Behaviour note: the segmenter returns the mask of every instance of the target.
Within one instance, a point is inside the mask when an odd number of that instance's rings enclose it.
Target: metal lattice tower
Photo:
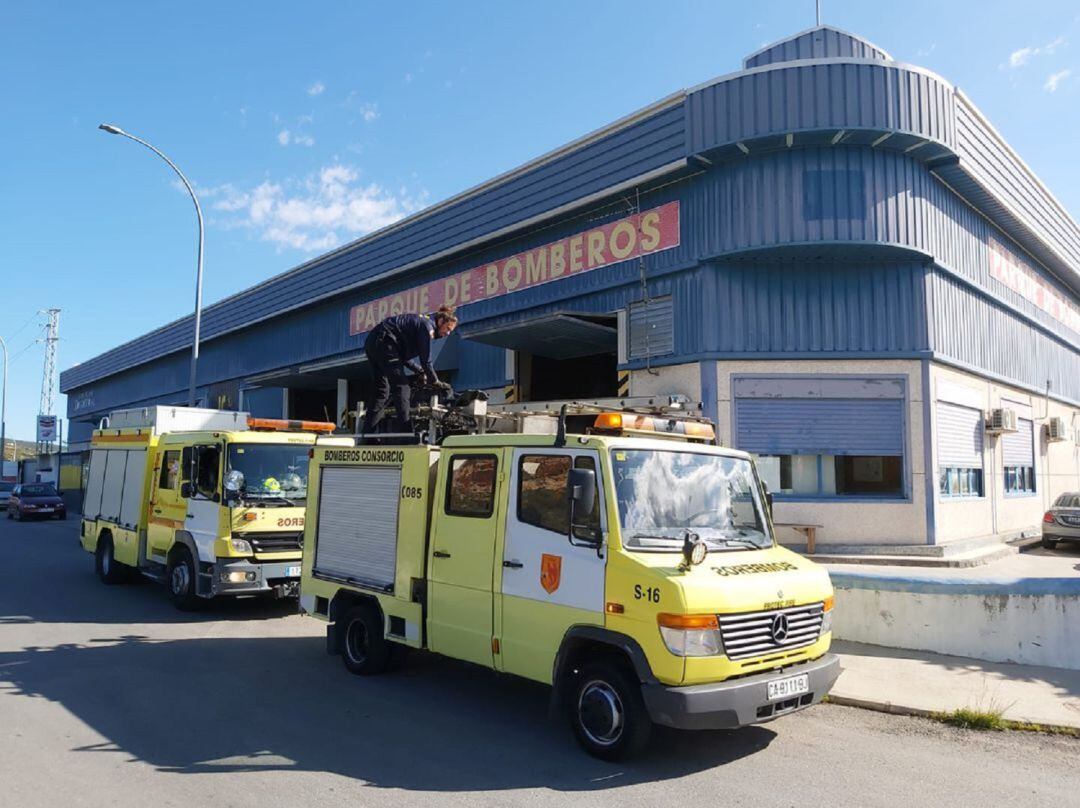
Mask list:
[[[58,329],[60,309],[49,309],[42,312],[48,316],[48,321],[45,327],[45,344],[43,374],[39,410],[39,414],[49,415],[53,414],[54,402],[54,390],[56,386],[56,350],[58,339]],[[41,447],[42,451],[48,451],[48,445]]]

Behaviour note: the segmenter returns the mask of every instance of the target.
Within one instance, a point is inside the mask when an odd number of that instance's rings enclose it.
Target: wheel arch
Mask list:
[[[564,697],[565,686],[576,668],[589,653],[591,659],[600,656],[619,661],[627,665],[641,684],[656,683],[656,679],[644,651],[636,640],[629,636],[600,626],[586,625],[577,625],[570,628],[564,636],[553,663],[551,710],[558,710]]]
[[[349,610],[359,605],[365,605],[374,609],[385,629],[385,615],[377,597],[373,595],[346,589],[339,589],[330,601],[328,608],[328,617],[330,624],[327,633],[327,651],[331,654],[338,654],[342,652],[343,637],[340,629],[339,622]]]

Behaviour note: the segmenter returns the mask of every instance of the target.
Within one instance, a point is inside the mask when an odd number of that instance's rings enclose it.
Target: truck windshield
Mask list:
[[[242,499],[289,504],[302,504],[307,494],[308,460],[308,447],[304,445],[247,444],[243,445],[232,444],[229,448],[228,463],[225,480],[227,489],[234,488]]]
[[[676,551],[681,549],[685,533],[688,529],[698,534],[711,550],[767,548],[772,545],[762,508],[757,480],[750,461],[739,458],[687,451],[612,449],[614,483],[624,546],[631,550],[650,551]]]

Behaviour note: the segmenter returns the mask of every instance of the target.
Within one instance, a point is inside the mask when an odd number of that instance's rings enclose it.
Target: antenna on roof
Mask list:
[[[821,25],[821,0],[816,0],[815,4],[816,6],[816,25],[819,26]]]

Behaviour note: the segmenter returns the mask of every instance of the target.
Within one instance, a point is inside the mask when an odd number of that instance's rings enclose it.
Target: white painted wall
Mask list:
[[[817,535],[818,547],[824,550],[831,544],[923,545],[927,542],[923,449],[923,424],[921,366],[917,360],[786,360],[782,361],[734,361],[717,363],[718,429],[722,444],[732,445],[733,376],[740,374],[778,374],[889,375],[906,377],[908,400],[907,461],[910,467],[911,500],[900,502],[807,501],[793,502],[776,500],[774,515],[776,522],[798,522],[823,525]],[[805,538],[791,529],[778,529],[778,538],[784,543],[805,544]]]
[[[1043,594],[1010,594],[1007,587],[977,587],[951,586],[955,594],[943,593],[941,586],[921,591],[918,585],[909,586],[907,592],[880,588],[856,588],[847,586],[834,573],[833,580],[836,590],[836,607],[833,620],[835,638],[896,648],[936,652],[996,662],[1010,662],[1080,670],[1080,643],[1076,643],[1076,627],[1080,617],[1080,581],[1070,591],[1049,586]]]
[[[1004,496],[1002,444],[1001,437],[986,435],[984,441],[984,496],[976,499],[961,499],[938,496],[935,511],[938,543],[988,536],[998,536],[1008,539],[1024,533],[1038,533],[1042,516],[1060,492],[1080,490],[1080,447],[1075,439],[1080,423],[1080,409],[1036,395],[943,365],[933,364],[931,368],[931,398],[952,400],[965,395],[970,396],[969,406],[976,406],[986,412],[999,407],[1010,407],[1035,420],[1036,492],[1034,496]],[[1070,426],[1070,440],[1050,443],[1045,438],[1045,425],[1051,416],[1062,417]],[[937,479],[938,458],[936,440],[933,446],[933,473]],[[936,434],[936,408],[932,408],[932,431]]]

